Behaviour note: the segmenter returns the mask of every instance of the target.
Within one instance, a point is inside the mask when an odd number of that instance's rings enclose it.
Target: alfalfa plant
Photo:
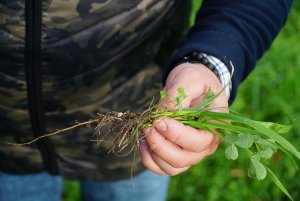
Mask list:
[[[206,96],[200,103],[190,108],[182,108],[182,102],[187,96],[183,88],[177,88],[178,96],[172,100],[177,106],[178,110],[170,110],[160,105],[153,105],[141,113],[136,113],[127,112],[123,113],[119,112],[111,112],[104,115],[99,114],[97,119],[93,119],[86,122],[78,123],[74,126],[41,136],[31,141],[19,145],[30,144],[42,138],[52,136],[80,126],[87,125],[96,124],[94,137],[96,137],[95,142],[100,143],[106,140],[109,135],[114,137],[110,138],[112,145],[111,151],[118,155],[133,153],[135,155],[139,148],[140,140],[144,137],[141,131],[144,128],[151,127],[155,119],[160,118],[169,117],[177,120],[186,125],[199,129],[208,131],[220,137],[227,146],[225,150],[225,156],[227,159],[234,160],[238,159],[239,152],[244,151],[247,155],[250,161],[248,171],[248,175],[259,180],[265,179],[268,174],[277,186],[292,200],[292,198],[287,190],[270,168],[268,161],[279,149],[292,159],[297,168],[296,159],[300,160],[300,152],[287,140],[281,135],[289,132],[293,125],[285,125],[269,122],[265,122],[252,120],[232,110],[227,113],[220,112],[216,112],[215,109],[210,107],[211,103],[215,100],[222,91],[216,94],[210,89],[208,89]],[[161,91],[161,99],[169,98],[167,92]]]

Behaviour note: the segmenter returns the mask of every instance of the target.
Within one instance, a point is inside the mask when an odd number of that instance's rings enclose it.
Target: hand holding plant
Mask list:
[[[217,141],[214,141],[212,133],[221,138],[227,145],[225,152],[225,158],[232,160],[237,160],[240,151],[246,152],[250,162],[248,175],[262,181],[268,174],[277,186],[292,200],[293,200],[287,190],[277,177],[272,171],[268,165],[268,161],[278,149],[290,157],[296,167],[298,167],[294,158],[300,160],[300,152],[287,140],[280,135],[290,131],[293,125],[283,125],[270,122],[264,122],[251,120],[231,110],[227,114],[224,108],[228,108],[222,102],[223,90],[216,93],[209,87],[205,94],[206,96],[193,104],[197,96],[189,96],[185,94],[185,89],[180,87],[175,81],[174,87],[177,87],[177,97],[174,98],[174,89],[168,90],[161,92],[161,98],[168,103],[172,103],[170,109],[175,105],[175,110],[168,109],[167,107],[158,108],[151,113],[152,119],[160,119],[154,122],[152,130],[147,129],[145,133],[148,145],[143,145],[142,151],[143,161],[146,166],[154,172],[163,173],[174,175],[184,171],[201,160],[203,158],[213,153],[217,146]],[[164,132],[159,132],[159,124],[163,121],[168,121],[168,130]],[[195,149],[188,147],[188,142],[197,148],[197,141],[202,149]],[[183,82],[179,82],[193,93],[188,83]],[[196,135],[206,135],[211,136],[205,139]],[[190,130],[188,126],[201,130]],[[181,126],[175,120],[180,121]],[[214,86],[212,83],[207,86]],[[180,75],[177,75],[179,79],[181,79]],[[194,156],[191,151],[196,153]],[[193,80],[194,76],[189,80]],[[174,118],[172,120],[166,118]]]
[[[217,136],[206,130],[202,130],[188,126],[173,118],[162,117],[155,120],[152,128],[144,129],[145,139],[141,144],[141,154],[144,165],[149,169],[158,174],[176,175],[188,169],[189,167],[198,163],[205,157],[214,153],[217,148],[220,138]],[[205,97],[209,87],[211,87],[214,92],[222,91],[222,87],[217,77],[208,68],[201,64],[181,64],[171,72],[166,82],[165,91],[169,97],[161,99],[160,105],[165,110],[180,110],[190,108],[202,101]],[[221,93],[210,106],[217,111],[224,112],[228,112],[228,102],[224,93]],[[178,89],[184,89],[179,97],[178,95]]]

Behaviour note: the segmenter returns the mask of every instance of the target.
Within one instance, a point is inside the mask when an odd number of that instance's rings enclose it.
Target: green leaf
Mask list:
[[[254,167],[250,161],[250,163],[248,171],[248,176],[254,178],[256,178],[256,171]]]
[[[179,98],[180,97],[177,97],[172,100],[178,105],[182,103],[181,102]]]
[[[235,143],[236,142],[238,138],[237,134],[231,133],[232,132],[228,133],[227,133],[224,139],[224,141],[230,144]]]
[[[262,158],[266,159],[270,159],[276,151],[272,151],[274,150],[270,147],[268,147],[263,149],[262,149],[257,152],[253,155],[252,156],[253,160],[254,159],[260,160]]]
[[[238,157],[238,151],[235,145],[234,144],[230,144],[225,150],[225,157],[230,160],[236,160]]]
[[[172,100],[175,102],[178,107],[178,111],[182,111],[182,105],[181,101],[179,97],[177,97]]]
[[[179,96],[173,99],[173,100],[178,106],[178,111],[182,111],[182,101],[187,98],[187,96],[183,88],[181,87],[177,89],[178,95]]]
[[[255,130],[249,129],[249,128],[236,125],[220,123],[216,122],[187,122],[188,124],[189,125],[196,128],[200,128],[200,130],[203,126],[208,127],[220,129],[226,131],[230,131],[238,133],[249,133],[256,134]]]
[[[262,180],[265,179],[266,175],[267,175],[267,171],[265,167],[259,160],[255,159],[252,158],[251,161],[250,166],[250,170],[251,176],[255,175],[255,176],[258,180]]]
[[[268,148],[260,150],[259,153],[260,156],[266,159],[270,159],[273,155],[274,153],[272,149],[273,148],[268,147]]]
[[[223,119],[227,118],[227,120],[230,120],[234,122],[239,122],[240,124],[244,124],[244,127],[249,127],[255,131],[253,132],[246,132],[249,133],[254,134],[258,134],[264,137],[267,137],[274,140],[277,143],[284,149],[288,152],[289,152],[298,159],[300,160],[300,153],[290,142],[274,131],[264,126],[263,126],[255,121],[249,119],[235,112],[231,111],[229,114],[225,113],[221,114],[222,113],[218,113],[219,118],[223,118]],[[215,113],[214,112],[210,112],[210,114],[207,112],[206,116],[215,116],[211,113]]]
[[[294,155],[294,156],[300,160],[300,152],[287,140],[272,130],[260,125],[256,123],[253,123],[251,126],[258,132],[265,136],[266,136],[274,140],[283,148],[287,151]]]
[[[237,140],[236,144],[241,147],[247,149],[251,147],[253,145],[254,141],[253,135],[247,134],[240,134]]]
[[[187,96],[183,88],[181,87],[177,89],[178,95],[178,97],[181,101],[185,99],[186,97],[187,99]]]
[[[270,139],[266,139],[260,138],[256,140],[255,143],[259,145],[259,146],[263,148],[267,148],[269,147],[273,149],[275,152],[278,148],[275,143],[275,140]]]
[[[293,201],[293,199],[287,190],[277,177],[273,172],[271,169],[266,166],[266,168],[270,176],[273,181],[280,189],[289,199]]]
[[[168,93],[165,91],[160,91],[160,95],[161,99],[164,99],[169,97]]]
[[[254,121],[258,124],[272,130],[277,133],[282,134],[288,133],[292,129],[293,125],[286,125],[280,124],[269,122]]]

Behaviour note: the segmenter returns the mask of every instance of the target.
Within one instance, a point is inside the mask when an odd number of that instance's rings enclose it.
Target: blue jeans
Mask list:
[[[81,181],[81,192],[83,200],[88,201],[162,201],[166,200],[169,177],[167,176],[159,176],[149,171],[144,171],[133,178],[133,182],[131,179],[114,181],[112,182],[97,182]],[[63,189],[63,181],[62,177],[49,175],[48,173],[43,173],[28,175],[13,175],[0,172],[0,201],[60,201]]]

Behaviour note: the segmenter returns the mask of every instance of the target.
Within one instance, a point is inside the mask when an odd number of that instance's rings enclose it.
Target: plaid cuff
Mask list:
[[[213,73],[219,76],[219,79],[223,87],[225,87],[225,93],[228,100],[229,100],[232,88],[231,76],[229,71],[225,64],[222,61],[215,57],[207,54],[203,54],[208,60],[209,62],[213,64],[215,68],[213,71],[218,71]]]

